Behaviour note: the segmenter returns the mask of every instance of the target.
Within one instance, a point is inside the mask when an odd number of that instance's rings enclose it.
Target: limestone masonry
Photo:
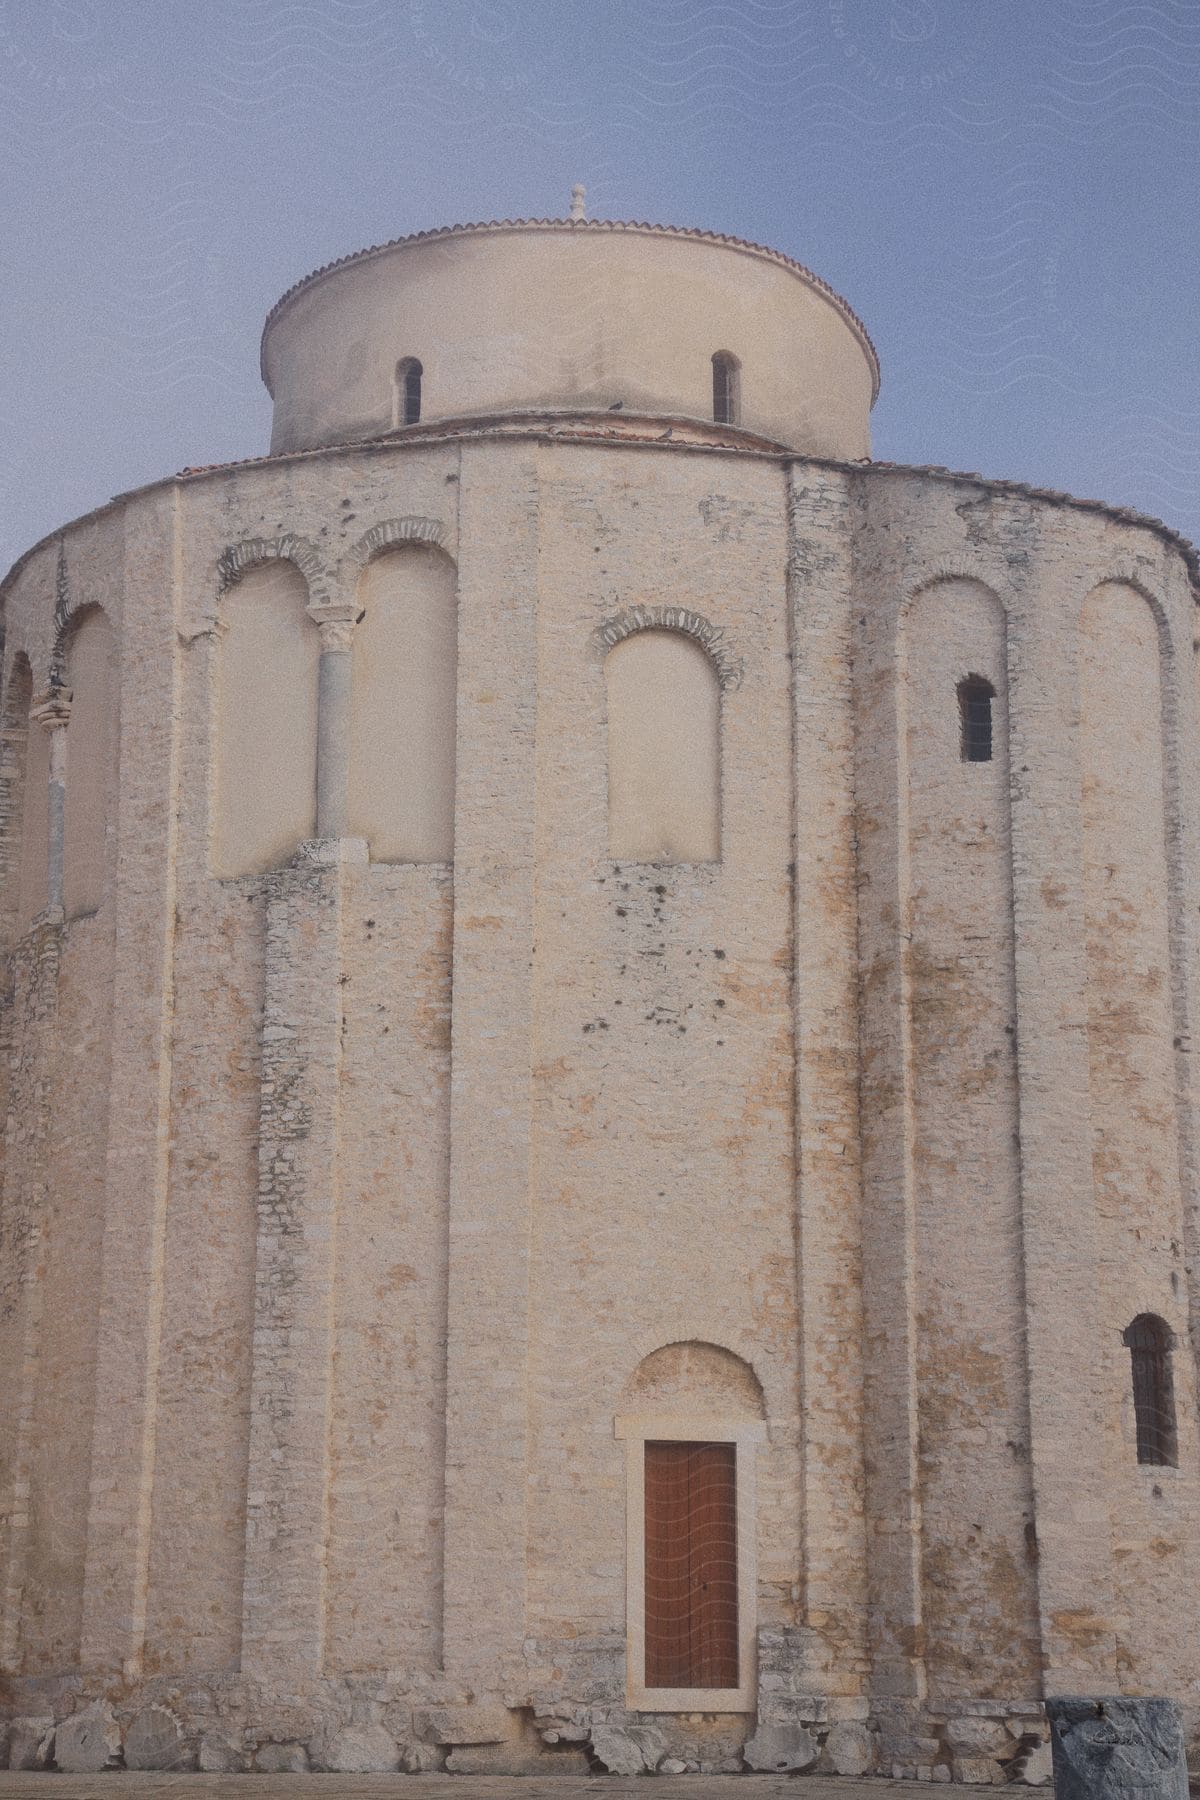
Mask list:
[[[0,850],[6,956],[0,1071],[7,1106],[0,1239],[0,1719],[11,1766],[611,1772],[762,1769],[1049,1781],[1046,1695],[1163,1694],[1200,1729],[1196,1007],[1200,1004],[1200,735],[1191,547],[1152,519],[1004,482],[868,460],[876,354],[847,304],[788,257],[725,236],[587,219],[434,230],[344,259],[292,288],[267,320],[262,367],[276,405],[270,456],[182,474],[111,502],[28,551],[4,582]]]

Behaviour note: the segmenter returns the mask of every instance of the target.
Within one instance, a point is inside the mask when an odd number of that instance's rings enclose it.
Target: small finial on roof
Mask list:
[[[574,183],[571,192],[571,204],[570,217],[574,220],[585,220],[587,216],[586,209],[586,189],[582,183]]]

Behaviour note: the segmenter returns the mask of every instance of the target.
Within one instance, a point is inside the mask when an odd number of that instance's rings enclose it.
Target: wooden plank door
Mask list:
[[[733,1443],[645,1442],[645,1685],[649,1688],[736,1688],[738,1684],[738,1641],[736,1447]]]

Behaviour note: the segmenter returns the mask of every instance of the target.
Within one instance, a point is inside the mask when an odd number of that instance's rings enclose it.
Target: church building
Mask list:
[[[849,304],[789,255],[709,231],[586,218],[579,189],[570,216],[437,228],[347,256],[298,282],[267,316],[261,358],[275,420],[266,456],[183,472],[112,500],[31,548],[4,580],[0,748],[3,1172],[0,1194],[0,1737],[13,1767],[674,1773],[763,1769],[1048,1782],[1047,1695],[1166,1694],[1200,1727],[1200,1234],[1195,1031],[1200,999],[1200,740],[1195,551],[1155,519],[1009,481],[870,460],[877,353]]]

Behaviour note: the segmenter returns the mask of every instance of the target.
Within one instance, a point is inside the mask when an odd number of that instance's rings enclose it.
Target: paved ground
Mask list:
[[[328,1800],[335,1795],[340,1800],[632,1800],[799,1800],[932,1800],[940,1786],[888,1781],[775,1776],[689,1776],[622,1779],[613,1777],[332,1776],[328,1775],[158,1775],[115,1772],[94,1776],[0,1773],[0,1800],[115,1800],[126,1795],[142,1800],[187,1800],[215,1797],[219,1800]],[[1018,1789],[1032,1795],[1038,1790]]]

